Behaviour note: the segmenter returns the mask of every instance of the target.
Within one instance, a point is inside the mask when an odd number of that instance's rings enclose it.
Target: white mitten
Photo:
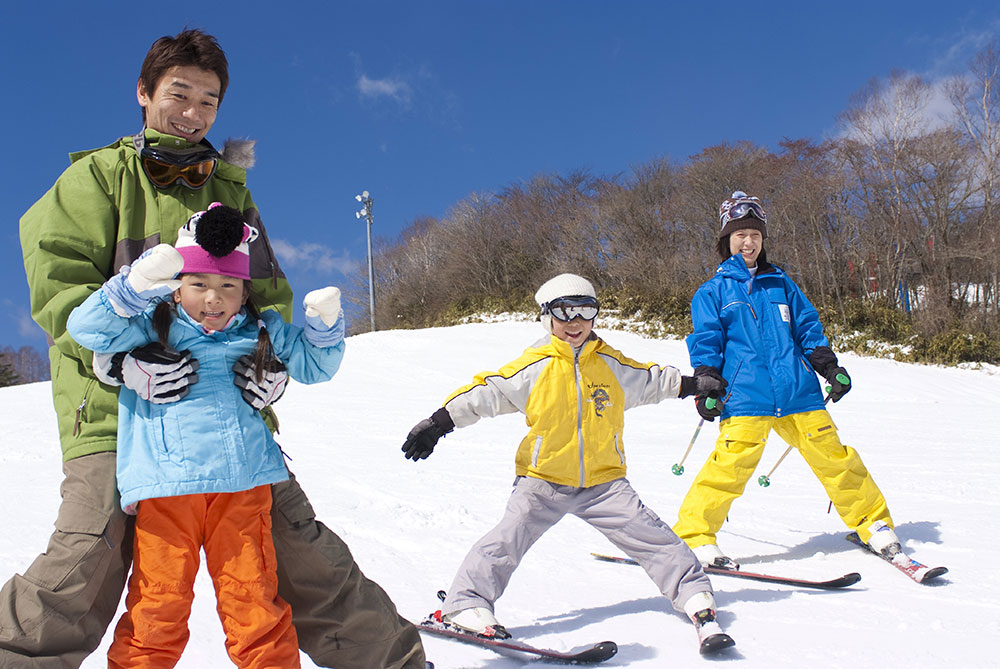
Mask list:
[[[183,258],[175,248],[168,244],[161,244],[146,251],[129,266],[122,267],[119,273],[109,279],[103,286],[104,292],[115,312],[122,317],[128,318],[142,312],[153,299],[168,295],[179,287],[181,282],[173,278],[183,269]]]
[[[174,246],[163,243],[143,253],[131,266],[127,279],[137,294],[143,297],[149,296],[156,297],[171,293],[181,285],[181,281],[173,278],[183,269],[184,259]]]
[[[340,316],[341,306],[341,292],[339,288],[332,286],[311,291],[304,297],[303,301],[306,317],[319,316],[326,326],[332,326]]]
[[[319,347],[326,347],[338,345],[343,341],[345,333],[345,326],[340,297],[341,293],[338,287],[329,286],[324,288],[312,291],[307,294],[303,301],[306,317],[305,338],[313,345]]]

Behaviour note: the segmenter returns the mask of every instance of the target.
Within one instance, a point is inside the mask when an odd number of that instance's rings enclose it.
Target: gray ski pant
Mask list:
[[[114,453],[100,453],[65,461],[61,507],[46,552],[38,556],[23,575],[15,574],[0,590],[0,669],[75,669],[98,647],[117,610],[132,561],[133,518],[121,512],[116,486]],[[345,543],[315,518],[314,510],[293,476],[286,482],[272,485],[272,518],[280,596],[291,605],[300,647],[318,666],[350,669],[394,668],[425,669],[424,650],[416,627],[398,615],[395,606],[383,590],[360,571]]]
[[[493,612],[495,603],[505,590],[513,573],[528,550],[545,532],[569,512],[597,529],[617,547],[639,563],[676,610],[683,612],[683,606],[690,597],[701,592],[712,592],[710,581],[691,550],[654,512],[644,505],[628,481],[624,478],[587,488],[559,485],[530,477],[517,477],[502,520],[472,547],[458,570],[442,608],[442,614],[450,614],[471,607],[484,607]]]

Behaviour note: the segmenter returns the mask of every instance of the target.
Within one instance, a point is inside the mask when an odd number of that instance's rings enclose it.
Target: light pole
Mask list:
[[[363,217],[367,223],[367,239],[368,261],[369,287],[371,330],[373,333],[376,329],[375,324],[375,303],[374,280],[373,258],[372,251],[371,228],[373,224],[373,217],[372,213],[373,203],[373,199],[367,190],[363,190],[361,194],[355,196],[357,201],[361,203],[362,207],[360,211],[356,212],[356,218],[360,219]]]

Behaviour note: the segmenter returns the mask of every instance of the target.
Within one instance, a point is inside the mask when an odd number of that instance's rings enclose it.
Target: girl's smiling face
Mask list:
[[[747,267],[754,267],[762,248],[763,238],[761,231],[753,228],[744,228],[733,232],[730,236],[730,250],[732,254],[740,254],[745,262]]]
[[[232,317],[239,313],[248,296],[249,287],[243,279],[216,274],[205,274],[196,273],[180,275],[181,285],[174,293],[174,301],[179,304],[190,317],[208,330],[219,331],[226,327]]]

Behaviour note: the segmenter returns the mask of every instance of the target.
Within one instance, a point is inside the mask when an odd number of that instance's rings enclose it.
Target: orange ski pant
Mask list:
[[[216,590],[217,609],[224,630],[229,657],[239,668],[300,668],[298,644],[289,605],[278,596],[270,513],[271,499],[270,486],[262,486],[237,493],[196,494],[143,500],[139,506],[135,530],[133,571],[128,583],[127,610],[118,623],[108,655],[109,669],[124,668],[162,669],[175,666],[189,638],[188,620],[194,595],[193,588],[200,561],[200,550],[204,547],[207,566]]]

